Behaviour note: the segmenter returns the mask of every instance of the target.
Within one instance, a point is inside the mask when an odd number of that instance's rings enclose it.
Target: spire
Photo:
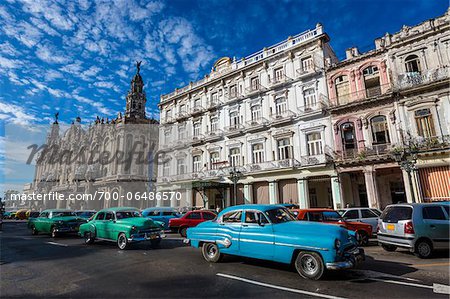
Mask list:
[[[146,95],[143,89],[144,87],[144,83],[140,73],[140,69],[142,61],[136,61],[136,72],[131,81],[130,89],[126,98],[126,111],[125,116],[128,120],[139,119],[146,119],[145,112],[146,99]]]

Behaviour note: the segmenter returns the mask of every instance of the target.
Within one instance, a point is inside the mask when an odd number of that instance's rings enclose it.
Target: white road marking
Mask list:
[[[366,278],[400,278],[404,280],[406,280],[419,282],[421,281],[413,278],[406,277],[402,277],[386,273],[370,270],[360,270],[356,269],[351,271],[356,272],[360,274],[365,277],[362,277],[355,280],[360,280]]]
[[[421,284],[406,282],[392,280],[379,278],[370,278],[368,279],[372,280],[389,283],[403,285],[416,287],[429,289],[433,289],[433,286],[421,285]]]
[[[450,286],[446,285],[439,284],[435,283],[433,283],[433,291],[434,293],[449,294],[450,296]]]
[[[45,242],[48,244],[59,246],[68,247],[68,246],[69,245],[60,243],[52,242]]]
[[[265,283],[248,279],[232,275],[225,274],[221,273],[217,273],[216,275],[222,277],[236,280],[249,283],[252,284],[270,288],[277,289],[290,292],[301,294],[318,297],[324,298],[335,299],[343,299],[343,297],[340,297],[334,296],[318,293],[312,292],[296,289],[280,286]]]

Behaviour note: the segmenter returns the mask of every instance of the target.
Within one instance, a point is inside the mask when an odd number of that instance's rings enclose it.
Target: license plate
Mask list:
[[[393,224],[388,224],[387,227],[388,230],[395,230],[395,225]]]

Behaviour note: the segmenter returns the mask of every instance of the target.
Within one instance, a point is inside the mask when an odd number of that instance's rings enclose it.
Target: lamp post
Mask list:
[[[399,151],[395,151],[393,154],[395,160],[399,165],[401,169],[407,171],[408,180],[410,188],[412,200],[413,203],[416,202],[416,198],[415,198],[413,182],[411,172],[416,170],[417,156],[418,152],[417,147],[409,143],[407,148],[403,148]]]
[[[242,176],[242,172],[237,169],[236,166],[232,166],[234,167],[230,170],[229,177],[229,179],[233,182],[234,198],[230,198],[230,204],[231,206],[235,205],[237,197],[237,183]]]

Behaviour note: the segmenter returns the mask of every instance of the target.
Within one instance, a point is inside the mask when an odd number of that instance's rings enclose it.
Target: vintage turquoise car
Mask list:
[[[30,218],[28,222],[28,226],[31,230],[33,235],[37,235],[39,233],[50,233],[53,238],[54,238],[63,233],[74,233],[78,232],[80,224],[86,223],[87,220],[77,217],[73,210],[59,209],[49,209],[41,212],[38,217],[34,218]]]
[[[224,254],[237,255],[289,264],[293,263],[297,271],[302,277],[316,280],[321,278],[326,269],[334,270],[352,268],[365,258],[363,249],[359,248],[353,232],[335,225],[312,222],[297,221],[287,209],[280,205],[241,205],[227,208],[222,211],[215,220],[201,223],[197,226],[187,230],[187,239],[184,241],[194,247],[200,248],[204,259],[210,262],[218,262]]]
[[[148,208],[142,211],[142,215],[143,217],[147,217],[155,221],[159,221],[164,223],[164,228],[165,230],[169,229],[169,220],[173,218],[178,218],[182,215],[177,210],[177,209],[169,207],[151,207],[153,208]]]
[[[101,210],[95,214],[91,220],[80,226],[79,235],[83,237],[86,244],[92,244],[96,240],[104,240],[116,242],[119,249],[123,250],[129,247],[130,244],[142,241],[150,241],[153,247],[159,245],[161,238],[165,237],[163,229],[164,224],[147,218],[142,217],[138,209],[131,207],[116,207]]]

